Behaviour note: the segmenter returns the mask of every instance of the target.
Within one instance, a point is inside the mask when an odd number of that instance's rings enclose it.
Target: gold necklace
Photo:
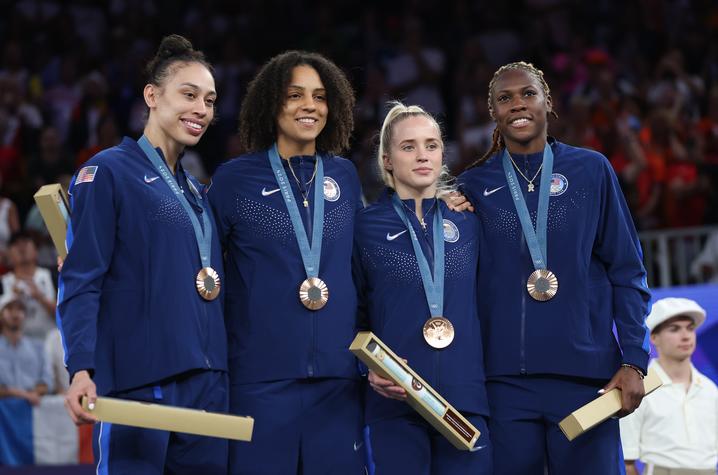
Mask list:
[[[528,182],[527,191],[530,192],[535,192],[535,186],[533,183],[537,177],[541,170],[543,166],[543,161],[536,172],[533,177],[529,180],[526,175],[522,172],[510,154],[508,154],[511,161],[515,168],[522,177]]]
[[[426,213],[423,214],[421,218],[419,218],[415,211],[409,207],[402,201],[403,206],[408,210],[414,214],[422,227],[422,228],[425,232],[426,230],[427,225],[424,218],[431,212],[433,208],[436,204],[438,200],[436,197],[434,201]]]
[[[303,204],[306,209],[309,204],[308,200],[309,188],[310,185],[313,181],[316,175],[317,171],[319,157],[315,157],[315,164],[313,173],[310,179],[305,186],[306,192],[302,190],[302,185],[300,181],[294,171],[291,162],[291,157],[287,160],[291,172],[298,186],[299,191],[303,198]]]

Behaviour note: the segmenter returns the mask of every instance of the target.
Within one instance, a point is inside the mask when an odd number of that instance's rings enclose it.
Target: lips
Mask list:
[[[511,119],[508,123],[508,125],[513,128],[523,128],[529,125],[532,119],[531,119],[527,117],[518,117]]]
[[[296,119],[295,119],[299,124],[305,127],[312,127],[318,123],[318,119],[317,118],[309,117],[301,117]]]
[[[188,119],[181,119],[181,121],[185,126],[186,130],[188,130],[190,134],[195,135],[200,135],[205,128],[205,124],[195,121]]]
[[[430,175],[433,171],[433,169],[429,167],[420,167],[412,170],[415,172],[421,175]]]

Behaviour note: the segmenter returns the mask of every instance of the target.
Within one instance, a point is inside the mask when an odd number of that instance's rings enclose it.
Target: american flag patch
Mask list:
[[[81,169],[78,173],[74,184],[87,183],[93,182],[97,171],[98,166],[86,166]]]

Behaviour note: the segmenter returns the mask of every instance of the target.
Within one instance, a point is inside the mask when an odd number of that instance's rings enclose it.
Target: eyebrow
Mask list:
[[[538,89],[536,85],[532,84],[528,84],[528,85],[519,86],[511,89],[505,89],[497,90],[495,94],[509,92],[517,90],[524,90],[529,88]]]
[[[294,89],[305,90],[306,88],[302,86],[289,84],[288,89]],[[314,92],[321,91],[326,91],[326,89],[322,87],[323,88],[319,88],[313,89]]]
[[[180,86],[188,87],[192,88],[196,90],[201,90],[201,88],[197,85],[193,83],[185,82],[186,83],[181,83]],[[211,89],[208,93],[208,94],[213,95],[217,95],[216,91],[212,90]]]

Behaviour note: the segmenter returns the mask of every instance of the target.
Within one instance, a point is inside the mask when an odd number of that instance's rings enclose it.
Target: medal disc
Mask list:
[[[454,328],[450,321],[444,317],[438,316],[440,317],[433,317],[426,321],[423,327],[423,335],[426,342],[432,347],[438,349],[442,349],[448,347],[452,342],[454,338]]]
[[[329,297],[329,293],[327,285],[320,279],[316,277],[310,277],[303,281],[299,290],[299,297],[303,305],[310,310],[318,310],[325,306]]]
[[[527,283],[527,289],[530,296],[538,301],[545,301],[549,300],[555,296],[558,290],[558,279],[552,272],[546,269],[538,269],[529,276]]]
[[[207,300],[214,300],[219,294],[221,285],[218,273],[211,267],[203,267],[198,273],[196,277],[196,288],[201,297]]]

